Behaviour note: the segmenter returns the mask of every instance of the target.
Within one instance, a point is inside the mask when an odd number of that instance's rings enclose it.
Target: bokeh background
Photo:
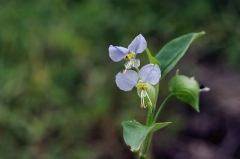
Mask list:
[[[200,113],[195,112],[190,106],[175,99],[171,100],[165,108],[158,121],[173,121],[171,125],[154,134],[149,159],[240,159],[240,72],[240,1],[236,0],[227,1],[223,0],[183,0],[179,1],[165,0],[131,0],[0,0],[0,159],[133,159],[135,155],[123,141],[121,121],[134,119],[144,124],[146,118],[147,110],[139,107],[140,100],[135,91],[127,92],[120,91],[115,84],[115,76],[123,67],[123,62],[115,63],[109,58],[108,51],[109,45],[128,46],[135,36],[141,33],[147,40],[149,48],[154,55],[169,41],[182,35],[193,32],[205,31],[207,34],[193,43],[185,55],[176,66],[161,82],[159,101],[163,100],[169,93],[167,87],[169,79],[175,74],[176,69],[180,69],[180,73],[190,77],[194,76],[198,82],[211,88],[211,92],[201,93],[200,102]],[[138,56],[142,60],[142,65],[147,63],[146,53]]]

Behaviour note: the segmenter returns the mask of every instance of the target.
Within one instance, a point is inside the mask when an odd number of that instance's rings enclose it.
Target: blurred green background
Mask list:
[[[159,121],[172,121],[172,124],[158,132],[154,135],[150,158],[155,159],[159,158],[166,159],[195,159],[202,158],[233,159],[240,158],[240,101],[239,97],[240,65],[240,1],[236,0],[229,1],[223,0],[184,0],[180,1],[138,0],[30,0],[0,0],[0,159],[7,159],[133,159],[134,155],[123,141],[121,121],[126,120],[136,120],[144,124],[148,110],[139,108],[140,100],[135,91],[127,92],[120,91],[115,84],[115,76],[123,67],[123,62],[115,63],[109,58],[108,51],[109,45],[126,46],[140,33],[145,37],[148,43],[148,47],[154,55],[169,41],[182,35],[193,32],[205,31],[207,34],[193,43],[187,53],[176,67],[162,80],[159,97],[159,101],[163,100],[168,94],[167,85],[169,80],[179,67],[181,74],[195,77],[199,82],[212,88],[210,92],[201,94],[200,103],[200,113],[196,113],[190,106],[174,99],[166,107]],[[142,65],[148,62],[145,53],[138,56],[142,61]]]

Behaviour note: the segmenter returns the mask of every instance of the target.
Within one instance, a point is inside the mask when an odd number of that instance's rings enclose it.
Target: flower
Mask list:
[[[147,43],[144,37],[140,34],[139,35],[135,37],[135,38],[128,47],[129,48],[125,48],[120,46],[116,46],[110,45],[109,48],[109,55],[111,59],[115,62],[118,62],[122,60],[123,59],[127,61],[124,66],[125,66],[125,70],[124,72],[128,69],[130,69],[134,67],[137,68],[140,66],[140,60],[138,59],[136,59],[136,54],[141,53],[146,49],[147,45]]]
[[[141,105],[139,106],[146,108],[144,99],[146,96],[149,102],[148,103],[149,106],[153,105],[148,94],[148,84],[155,85],[159,82],[161,76],[161,72],[159,66],[157,65],[151,64],[147,64],[141,68],[139,72],[138,72],[131,70],[126,70],[125,73],[121,73],[121,72],[116,75],[116,83],[119,88],[124,91],[128,91],[132,90],[134,86],[136,86],[138,91],[138,93],[141,99]]]
[[[206,92],[210,91],[210,88],[208,87],[203,86],[205,85],[200,85],[199,87],[199,91],[202,92]]]

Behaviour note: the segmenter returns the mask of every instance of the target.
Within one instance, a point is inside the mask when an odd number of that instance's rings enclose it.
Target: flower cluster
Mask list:
[[[145,101],[145,97],[148,101],[148,106],[152,106],[152,102],[148,94],[148,86],[149,84],[154,85],[156,85],[159,81],[161,77],[161,73],[160,69],[158,65],[150,64],[143,66],[139,71],[138,68],[140,65],[140,60],[136,59],[136,55],[143,52],[147,47],[147,43],[144,37],[140,34],[131,42],[131,44],[127,47],[129,48],[125,48],[120,46],[116,46],[110,45],[109,48],[109,55],[111,59],[115,62],[118,62],[122,60],[126,60],[127,61],[124,65],[125,67],[124,71],[119,72],[116,76],[116,83],[119,88],[124,91],[128,91],[132,90],[134,86],[138,88],[137,89],[139,95],[141,99],[141,105],[140,103],[141,108],[146,108]],[[137,71],[133,70],[130,70],[135,67]]]

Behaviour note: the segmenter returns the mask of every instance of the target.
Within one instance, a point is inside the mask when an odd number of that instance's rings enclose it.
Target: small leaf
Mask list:
[[[153,126],[151,131],[153,132],[158,130],[166,126],[171,123],[173,122],[165,122],[163,123],[155,123]]]
[[[161,65],[159,61],[154,57],[152,55],[149,49],[147,47],[146,50],[145,50],[149,59],[150,63],[155,64],[157,64],[160,68]]]
[[[169,91],[173,94],[180,100],[189,104],[198,112],[199,112],[199,85],[196,80],[193,79],[186,76],[180,75],[176,75],[170,80],[169,85]]]
[[[124,127],[124,139],[127,145],[131,146],[131,151],[136,152],[138,150],[139,150],[141,143],[143,142],[147,135],[149,130],[149,128],[145,126],[140,124],[140,123],[129,121],[126,121],[122,122],[122,124]]]
[[[200,37],[206,33],[203,30],[202,32],[196,33],[192,33],[185,35],[182,36],[171,41],[164,46],[158,53],[155,57],[161,64],[161,67],[160,67],[162,74],[162,78],[173,68],[185,53],[188,48],[193,41],[199,37]]]
[[[166,126],[172,122],[158,123],[157,123],[149,127],[143,125],[135,121],[124,121],[123,123],[122,121],[123,128],[124,126],[124,132],[123,130],[124,135],[124,139],[127,145],[131,146],[131,151],[134,152],[138,151],[142,143],[145,139],[148,134],[149,133],[153,132],[162,128]]]

